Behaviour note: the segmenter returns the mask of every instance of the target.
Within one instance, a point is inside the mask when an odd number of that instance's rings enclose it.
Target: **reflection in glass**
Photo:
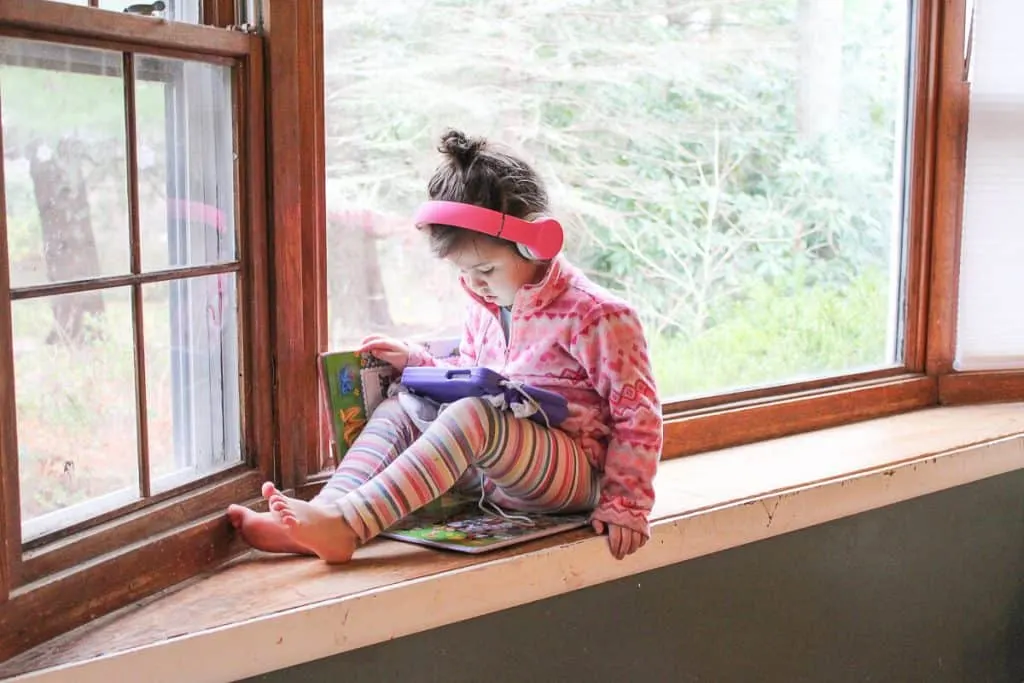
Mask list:
[[[129,269],[127,180],[124,90],[121,53],[0,37],[0,97],[4,144],[3,154],[12,288],[127,273]]]
[[[136,391],[130,297],[128,288],[93,293],[102,298],[102,311],[83,315],[81,335],[74,339],[63,336],[52,312],[76,305],[81,293],[12,302],[21,512],[25,541],[128,504],[139,497]]]
[[[236,275],[229,273],[144,286],[145,340],[151,476],[153,493],[157,493],[241,462],[240,429],[238,329]]]
[[[227,66],[141,56],[136,59],[136,112],[143,272],[173,267],[206,265],[235,259],[235,173],[231,71]]]

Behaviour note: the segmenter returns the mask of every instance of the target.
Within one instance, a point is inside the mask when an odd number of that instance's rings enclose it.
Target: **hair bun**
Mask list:
[[[477,137],[469,138],[461,131],[452,129],[442,135],[439,151],[453,159],[460,168],[467,169],[486,145],[486,139]]]

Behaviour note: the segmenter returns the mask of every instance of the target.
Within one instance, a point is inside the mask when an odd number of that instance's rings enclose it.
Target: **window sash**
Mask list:
[[[195,59],[206,57],[246,58],[251,55],[252,43],[249,36],[239,32],[211,30],[211,27],[155,20],[150,18],[93,9],[42,0],[5,0],[0,6],[0,22],[4,35],[15,36],[61,37],[64,41],[83,45],[116,46],[119,51],[138,51],[160,56],[173,56]]]
[[[212,256],[201,238],[194,250],[192,227],[178,217],[169,219],[168,229],[172,264],[189,261],[191,252],[220,263],[203,267],[172,266],[149,274],[144,272],[140,211],[138,155],[140,122],[136,110],[136,85],[142,72],[136,64],[147,64],[143,69],[152,70],[146,56],[131,52],[106,51],[87,54],[76,48],[75,62],[91,71],[93,57],[105,62],[111,59],[120,63],[115,75],[122,81],[127,168],[129,274],[13,288],[9,293],[12,300],[93,291],[123,285],[130,295],[137,452],[137,485],[46,516],[44,520],[23,521],[22,543],[42,544],[71,533],[70,528],[52,528],[52,520],[65,520],[76,529],[87,528],[112,515],[150,504],[154,491],[151,481],[149,388],[145,338],[143,284],[166,282],[169,287],[172,346],[186,352],[171,351],[175,458],[186,461],[188,455],[210,458],[210,462],[195,461],[194,481],[206,478],[196,473],[224,470],[225,464],[216,461],[215,452],[229,456],[231,468],[240,450],[238,397],[240,373],[236,370],[239,351],[236,296],[229,296],[231,325],[220,329],[211,348],[220,350],[223,363],[192,364],[187,360],[198,355],[190,340],[203,338],[202,323],[196,316],[207,293],[201,282],[186,275],[201,276],[211,273],[231,279],[230,293],[236,291],[234,274],[241,269],[234,249],[239,240],[235,220],[237,162],[233,161],[239,121],[232,119],[230,130],[208,130],[193,114],[217,110],[203,87],[195,87],[208,73],[191,68],[200,62],[174,62],[160,80],[174,89],[169,98],[170,109],[165,109],[168,142],[167,181],[176,188],[168,193],[174,198],[206,195],[205,177],[228,178],[230,203],[215,208],[228,214],[232,229],[225,236],[231,252],[222,254],[219,242]],[[177,135],[191,127],[216,140],[227,138],[228,147],[213,155],[213,174],[198,172],[189,150],[210,140],[195,140],[190,134],[180,141]],[[221,426],[209,413],[193,410],[196,386],[209,388],[208,398],[221,405],[228,423]],[[48,44],[28,40],[30,69],[49,69],[31,54]],[[184,487],[162,478],[161,483],[180,490]],[[206,157],[200,156],[199,167],[208,171]],[[214,126],[224,119],[214,115]],[[66,72],[58,61],[57,71]],[[18,439],[16,429],[10,441]],[[82,518],[91,509],[95,514]]]
[[[242,398],[243,432],[259,471],[231,471],[195,491],[166,498],[149,510],[124,517],[23,554],[10,523],[20,534],[15,479],[18,462],[0,452],[0,606],[6,623],[18,625],[18,638],[0,643],[0,660],[208,568],[241,550],[220,511],[225,503],[257,496],[260,481],[274,478],[281,487],[312,490],[318,483],[307,458],[318,448],[319,394],[314,359],[326,340],[322,39],[320,3],[289,0],[259,0],[268,20],[266,46],[271,66],[264,81],[262,38],[190,25],[156,24],[147,19],[34,0],[5,0],[0,5],[0,35],[59,37],[66,42],[195,59],[241,59],[244,66],[238,73],[245,127],[239,189],[246,199],[238,222],[242,226],[240,299],[252,301],[245,310],[247,383]],[[936,404],[936,383],[953,348],[948,328],[949,312],[955,317],[957,216],[947,205],[955,196],[958,142],[954,101],[963,59],[963,7],[940,0],[918,0],[913,20],[917,34],[911,104],[913,125],[908,154],[905,362],[901,368],[709,397],[666,406],[666,457],[846,422]],[[0,345],[11,339],[8,275],[0,263]],[[14,404],[5,382],[0,382],[0,436],[14,425]],[[273,283],[275,312],[272,328],[266,288]],[[273,213],[268,214],[264,187],[273,188]],[[281,124],[267,128],[261,115],[265,104],[271,121]],[[262,152],[266,144],[274,163],[265,167]],[[272,263],[266,253],[268,237],[275,242]],[[140,579],[128,585],[122,578],[128,572]],[[265,231],[262,220],[269,215],[273,221]],[[10,350],[0,347],[0,364]]]
[[[18,587],[30,593],[56,580],[46,577],[127,546],[135,546],[140,553],[153,542],[146,539],[183,525],[194,530],[159,540],[163,547],[197,543],[197,533],[207,539],[200,542],[212,547],[228,536],[220,525],[190,523],[198,517],[222,511],[227,504],[257,497],[260,484],[274,473],[268,290],[265,221],[263,92],[264,80],[261,38],[202,26],[153,22],[143,18],[36,0],[14,0],[0,4],[0,36],[32,39],[61,44],[94,46],[117,51],[231,65],[238,157],[236,168],[237,260],[208,266],[173,268],[142,273],[138,255],[138,217],[132,217],[132,267],[129,275],[11,289],[9,266],[5,258],[0,266],[0,419],[0,529],[0,611],[15,607],[2,605]],[[14,441],[16,411],[11,378],[13,367],[11,301],[66,292],[128,286],[140,292],[143,284],[225,273],[237,278],[241,368],[240,413],[244,448],[242,465],[231,465],[187,483],[170,489],[107,514],[45,536],[23,546],[17,483],[18,461]],[[184,571],[195,573],[219,558],[203,553],[184,562]],[[8,254],[6,227],[0,231],[0,252]],[[167,573],[156,564],[138,567],[141,572]],[[153,582],[133,589],[137,597],[152,591]],[[125,83],[134,82],[132,69],[125,69]],[[131,138],[127,148],[130,158],[136,152]],[[0,220],[6,220],[6,208],[0,205]],[[134,167],[129,166],[130,183],[134,184]],[[167,575],[154,580],[167,586]],[[65,631],[70,621],[61,619]],[[137,196],[129,203],[137,208]]]
[[[891,395],[886,390],[878,394],[868,387],[885,387],[896,378],[925,374],[930,281],[931,233],[936,216],[931,209],[934,193],[932,168],[936,162],[936,94],[940,65],[949,61],[941,52],[939,24],[943,21],[963,22],[962,13],[950,12],[940,0],[918,0],[912,3],[908,49],[907,103],[905,112],[903,212],[904,235],[899,264],[903,282],[898,330],[898,364],[866,371],[695,396],[668,402],[663,406],[667,437],[672,429],[721,412],[742,421],[742,412],[774,402],[793,412],[791,418],[782,421],[789,426],[783,433],[793,433],[813,428],[821,421],[804,407],[808,398],[820,397],[823,406],[830,404],[836,391],[854,388],[862,391],[849,400],[863,401],[870,408],[839,416],[830,424],[853,420],[852,414],[860,414],[863,420],[935,401],[934,381],[921,389],[910,403],[902,398],[885,405],[876,402]],[[319,269],[316,276],[291,277],[284,286],[297,310],[306,305],[303,321],[317,321],[316,346],[307,352],[312,355],[324,349],[327,337],[326,229],[323,216],[309,210],[305,231],[315,236],[315,245],[294,245],[310,263]],[[282,457],[295,463],[291,468],[295,484],[321,483],[327,474],[318,472],[328,441],[322,410],[316,405],[320,393],[315,378],[291,365],[288,372],[297,374],[294,386],[304,394],[317,397],[287,409],[297,424],[317,424],[320,437],[318,448],[307,439],[293,451],[286,444]],[[304,71],[321,75],[315,86],[304,90],[306,106],[318,113],[309,139],[319,145],[305,151],[317,164],[303,168],[303,185],[315,194],[316,207],[325,207],[323,147],[323,66],[321,2],[309,11],[315,16],[317,50],[310,54],[300,51]],[[720,430],[716,438],[700,442],[705,450],[767,437],[757,430],[740,440],[735,429]],[[669,438],[662,458],[677,457],[698,451]],[[283,114],[284,105],[272,107],[272,119]],[[309,288],[315,291],[315,306],[309,310]],[[270,3],[278,15],[277,0]],[[274,182],[284,182],[283,172]]]
[[[1024,17],[1022,5],[1008,0],[990,0],[979,4],[974,24],[974,47],[970,65],[970,107],[967,137],[961,263],[961,280],[959,289],[956,370],[1024,369],[1024,317],[1020,316],[1019,292],[1024,281],[1019,261],[1024,257],[1024,244],[1019,237],[1016,194],[1024,184],[1024,89],[1020,59],[1024,54],[1016,33]]]

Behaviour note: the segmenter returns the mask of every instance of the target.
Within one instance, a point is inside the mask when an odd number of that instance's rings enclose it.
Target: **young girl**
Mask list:
[[[472,300],[455,365],[488,367],[514,380],[562,394],[570,405],[569,417],[553,429],[500,409],[483,399],[465,398],[450,404],[428,423],[416,420],[397,398],[386,399],[375,411],[324,489],[309,503],[283,495],[269,482],[262,487],[271,511],[260,514],[238,505],[228,508],[230,519],[252,546],[266,551],[314,554],[330,563],[348,562],[357,547],[452,488],[484,494],[486,500],[506,511],[547,512],[590,511],[593,530],[607,536],[611,552],[618,560],[642,547],[650,536],[648,517],[654,501],[653,483],[662,444],[662,419],[643,332],[634,309],[592,282],[559,254],[562,227],[548,218],[548,198],[541,180],[528,163],[452,130],[443,136],[440,149],[445,158],[428,185],[430,201],[420,208],[418,226],[428,232],[433,252],[461,269],[461,283]],[[379,335],[366,338],[361,348],[396,367],[442,364],[416,345]]]

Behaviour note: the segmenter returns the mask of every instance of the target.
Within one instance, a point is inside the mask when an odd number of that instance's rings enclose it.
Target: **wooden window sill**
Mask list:
[[[148,681],[230,681],[294,665],[679,562],[1007,472],[1024,468],[1024,403],[934,408],[664,462],[656,483],[658,495],[652,541],[641,552],[619,563],[612,559],[603,540],[584,530],[483,557],[460,556],[385,540],[363,548],[350,566],[335,569],[310,558],[272,557],[253,552],[219,570],[53,640],[0,665],[0,677],[39,682],[66,681],[105,683],[145,671]]]

